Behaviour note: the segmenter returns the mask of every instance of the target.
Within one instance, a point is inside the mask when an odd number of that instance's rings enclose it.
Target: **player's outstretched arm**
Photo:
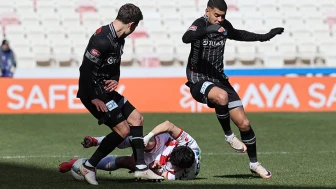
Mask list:
[[[177,138],[179,135],[181,131],[181,129],[169,121],[166,121],[158,125],[148,134],[144,137],[144,141],[145,145],[147,145],[149,140],[154,136],[155,136],[162,133],[169,133],[173,138]]]
[[[268,41],[277,35],[279,35],[283,33],[284,32],[284,28],[278,27],[280,28],[275,28],[271,29],[268,33],[264,34],[258,34],[244,30],[235,29],[229,21],[225,20],[225,28],[229,31],[228,34],[228,38],[233,40],[240,41],[251,41],[249,42],[255,41],[259,41],[261,42]]]

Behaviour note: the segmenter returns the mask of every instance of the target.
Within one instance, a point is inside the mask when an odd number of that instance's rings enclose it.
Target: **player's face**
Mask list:
[[[210,23],[213,24],[221,24],[223,21],[224,23],[226,12],[220,10],[216,8],[207,8],[206,10],[206,14],[208,18]]]
[[[128,24],[127,31],[125,33],[126,37],[127,36],[134,32],[134,31],[138,25],[138,23],[132,22]]]

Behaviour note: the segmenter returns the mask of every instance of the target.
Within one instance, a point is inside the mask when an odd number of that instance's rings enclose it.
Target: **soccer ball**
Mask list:
[[[71,174],[75,180],[82,181],[84,181],[84,175],[83,177],[79,169],[79,168],[81,165],[82,164],[87,160],[83,158],[81,158],[77,160],[72,166],[71,170]]]

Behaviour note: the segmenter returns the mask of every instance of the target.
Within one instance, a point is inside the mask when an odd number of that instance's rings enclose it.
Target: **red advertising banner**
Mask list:
[[[249,112],[286,112],[309,111],[336,111],[336,79],[331,77],[231,77],[230,82],[240,96],[245,108]],[[0,94],[0,113],[76,113],[87,112],[76,95],[78,88],[77,79],[1,79]],[[192,99],[188,87],[184,85],[187,79],[183,78],[122,78],[119,84],[117,91],[122,94],[141,112],[212,112],[213,110],[202,104],[198,103]]]

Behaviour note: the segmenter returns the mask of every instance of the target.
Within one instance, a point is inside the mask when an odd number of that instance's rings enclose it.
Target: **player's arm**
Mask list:
[[[191,25],[185,33],[182,38],[182,41],[185,43],[190,43],[193,41],[201,39],[204,36],[209,33],[215,33],[220,31],[218,30],[222,27],[219,25],[213,25],[207,26],[205,20],[201,18],[199,18]]]
[[[93,71],[96,66],[97,66],[98,68],[102,61],[102,57],[107,53],[110,47],[110,41],[101,37],[96,36],[89,39],[92,40],[89,44],[84,55],[83,61],[81,66],[80,69],[81,80],[83,81],[82,86],[84,90],[88,95],[91,101],[98,98],[98,94],[96,93],[94,88]]]
[[[228,20],[225,20],[224,25],[224,27],[227,31],[228,29],[228,38],[233,40],[240,41],[250,41],[248,42],[256,41],[260,41],[262,42],[267,41],[279,34],[282,34],[284,30],[284,28],[274,28],[267,33],[265,34],[259,34],[243,30],[235,29],[232,25]]]
[[[166,121],[158,125],[148,134],[144,137],[144,141],[146,145],[147,144],[150,138],[152,138],[152,137],[162,133],[168,133],[174,138],[176,138],[180,135],[181,131],[182,130],[169,121]],[[147,140],[147,143],[146,142]]]

